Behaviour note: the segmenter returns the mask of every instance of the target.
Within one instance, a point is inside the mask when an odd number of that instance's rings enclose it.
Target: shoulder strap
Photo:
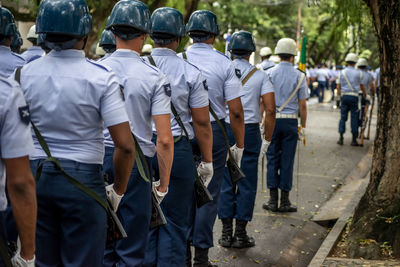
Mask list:
[[[347,77],[347,76],[344,70],[341,72],[343,73],[343,77],[344,77],[348,85],[351,90],[351,91],[355,92],[355,91],[352,85]]]
[[[275,66],[274,65],[270,66],[262,69],[265,71]]]
[[[301,76],[297,85],[295,89],[289,97],[284,103],[285,104],[281,105],[279,109],[278,108],[278,113],[279,113],[286,107],[296,94],[300,88],[301,85],[305,77],[305,74],[303,73],[301,73]]]
[[[246,76],[241,82],[242,84],[243,87],[247,82],[253,75],[257,70],[258,69],[254,67]]]
[[[186,52],[182,52],[183,59],[188,60]]]
[[[189,135],[187,130],[183,123],[183,122],[178,113],[172,101],[170,102],[171,108],[171,110],[178,124],[184,132],[186,138],[189,142]],[[155,67],[157,67],[157,66],[154,59],[150,54],[148,57],[150,63]],[[183,52],[185,56],[187,55],[185,54],[187,53]]]
[[[150,182],[149,176],[152,180],[152,178],[150,174],[150,170],[143,152],[134,134],[132,132],[132,136],[135,144],[135,159],[138,169],[140,175],[142,179],[146,181],[146,182]]]

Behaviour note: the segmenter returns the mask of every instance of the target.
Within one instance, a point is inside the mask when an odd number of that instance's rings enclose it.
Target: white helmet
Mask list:
[[[106,51],[101,47],[99,46],[99,42],[96,47],[96,55],[101,57],[106,55]]]
[[[357,62],[357,66],[361,67],[365,67],[368,66],[368,63],[366,59],[364,58],[359,58]]]
[[[36,39],[38,38],[38,34],[36,34],[36,25],[33,25],[29,30],[28,35],[27,33],[27,38],[28,40],[32,39]]]
[[[287,54],[295,56],[297,53],[297,48],[296,43],[293,39],[289,38],[283,38],[278,41],[278,42],[275,49],[275,54],[279,55],[280,54]]]
[[[349,53],[346,55],[345,62],[352,62],[356,63],[358,60],[358,56],[354,53]]]
[[[269,47],[264,47],[262,48],[261,48],[260,52],[260,56],[262,57],[269,56],[273,54],[271,48]]]
[[[151,54],[153,47],[151,44],[145,44],[142,49],[142,54]]]

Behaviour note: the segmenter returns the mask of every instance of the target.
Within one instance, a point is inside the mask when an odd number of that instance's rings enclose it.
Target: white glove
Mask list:
[[[244,148],[238,148],[235,143],[235,145],[233,145],[230,149],[230,150],[232,154],[233,158],[239,167],[240,169],[241,163],[241,162],[243,154]]]
[[[264,135],[265,133],[265,129],[264,124],[260,123],[260,131],[261,135]]]
[[[298,139],[302,141],[304,141],[306,137],[306,133],[305,128],[302,127],[300,130],[299,134],[299,138]]]
[[[160,186],[160,182],[159,180],[152,183],[152,190],[158,203],[158,204],[162,204],[161,203],[167,194],[168,192],[168,187],[166,192],[161,192],[157,190],[157,186],[158,187]]]
[[[369,95],[366,96],[366,101],[371,102],[371,96]]]
[[[107,198],[110,202],[115,213],[117,211],[119,204],[121,200],[124,195],[118,195],[115,191],[113,185],[115,184],[111,184],[107,186],[106,185],[106,190]]]
[[[213,172],[213,164],[211,161],[210,163],[204,162],[202,161],[199,165],[197,169],[198,174],[202,180],[206,188],[209,184],[210,183],[214,173]]]
[[[261,148],[261,153],[266,153],[268,150],[268,148],[271,142],[264,139],[263,140]]]
[[[30,260],[26,260],[22,258],[19,251],[18,251],[11,260],[11,263],[13,267],[35,267],[35,256]]]

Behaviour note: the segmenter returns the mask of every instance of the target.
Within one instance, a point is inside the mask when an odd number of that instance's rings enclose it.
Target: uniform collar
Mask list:
[[[283,61],[279,63],[279,65],[290,66],[292,66],[293,68],[293,64],[289,62]]]
[[[176,52],[171,49],[167,48],[154,48],[152,51],[151,55],[154,56],[176,56]]]
[[[244,59],[240,59],[238,58],[233,60],[241,64],[246,65],[247,66],[252,64],[248,63],[250,62]]]
[[[346,68],[351,69],[356,69],[352,66],[346,66]]]
[[[10,47],[5,46],[1,45],[0,46],[0,50],[7,51],[11,51]]]
[[[66,49],[68,50],[63,50],[59,51],[53,50],[49,53],[49,56],[56,57],[71,57],[84,58],[85,56],[85,54],[83,50],[71,49]]]
[[[135,57],[140,58],[140,54],[137,52],[133,50],[129,49],[117,49],[112,55],[112,56],[121,57],[129,57],[133,58]]]
[[[192,46],[192,48],[202,48],[209,49],[213,49],[213,45],[208,44],[204,43],[194,43]]]
[[[35,51],[43,51],[43,49],[41,47],[37,46],[32,46],[30,47],[26,50]]]

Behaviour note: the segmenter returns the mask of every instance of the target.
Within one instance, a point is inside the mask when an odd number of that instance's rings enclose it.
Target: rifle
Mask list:
[[[369,140],[370,138],[370,134],[371,124],[373,112],[375,100],[375,96],[373,96],[372,101],[371,109],[370,110],[370,114],[369,118],[368,125],[367,137],[365,139]]]

